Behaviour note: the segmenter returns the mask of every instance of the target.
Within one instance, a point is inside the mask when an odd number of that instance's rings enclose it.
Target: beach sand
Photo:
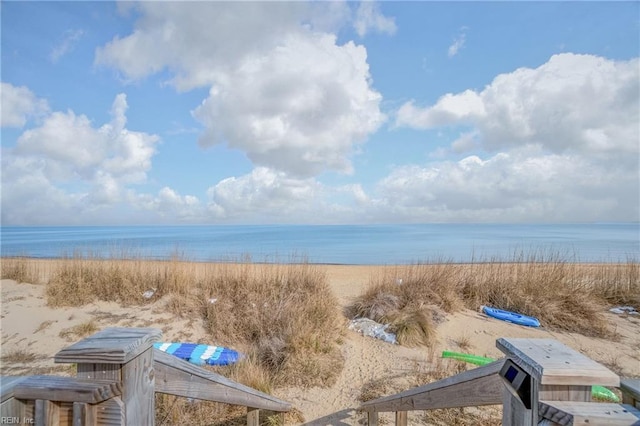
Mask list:
[[[302,414],[309,425],[356,425],[363,416],[355,411],[359,405],[358,397],[364,384],[374,379],[402,377],[419,366],[435,362],[443,349],[499,358],[503,355],[495,346],[496,339],[502,337],[550,338],[558,340],[593,359],[606,365],[621,376],[640,377],[640,318],[636,316],[622,316],[606,312],[605,316],[618,336],[615,342],[571,333],[528,328],[499,321],[472,310],[464,310],[452,315],[447,315],[437,329],[439,342],[432,348],[409,348],[390,344],[346,330],[342,351],[346,362],[336,384],[330,388],[276,389],[275,395],[292,403]],[[122,307],[115,303],[97,302],[78,308],[47,308],[43,284],[26,284],[8,280],[1,280],[1,308],[2,356],[21,350],[35,354],[37,359],[26,363],[3,361],[0,370],[1,375],[46,374],[67,375],[71,373],[69,366],[54,364],[52,358],[57,352],[79,339],[73,333],[73,327],[92,321],[100,329],[111,326],[138,327],[156,327],[162,329],[164,341],[195,341],[206,340],[206,334],[199,319],[177,318],[162,309],[166,300],[161,299],[142,307]],[[371,277],[383,272],[384,266],[361,266],[321,265],[340,304],[344,307],[365,289]]]

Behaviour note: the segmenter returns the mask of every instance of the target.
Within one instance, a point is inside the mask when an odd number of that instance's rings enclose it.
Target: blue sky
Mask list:
[[[4,2],[2,6],[2,225],[251,223],[584,222],[639,221],[640,215],[640,3],[636,2],[130,2]]]

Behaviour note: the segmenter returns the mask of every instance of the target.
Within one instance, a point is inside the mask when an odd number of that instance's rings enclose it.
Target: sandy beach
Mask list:
[[[426,367],[435,362],[450,362],[438,360],[442,351],[451,350],[498,358],[503,354],[495,347],[496,338],[504,337],[553,338],[607,366],[620,375],[627,377],[640,377],[640,317],[619,315],[608,312],[603,313],[617,336],[614,341],[588,337],[579,334],[522,327],[489,318],[479,312],[479,306],[477,311],[467,309],[446,316],[437,328],[438,342],[433,348],[409,348],[390,344],[346,330],[341,350],[345,359],[345,366],[335,385],[329,388],[279,388],[274,391],[275,395],[292,403],[302,413],[307,425],[344,425],[357,424],[362,417],[356,410],[360,403],[358,399],[364,384],[374,379],[399,378],[420,366]],[[1,322],[3,362],[0,371],[2,375],[47,374],[70,374],[69,366],[53,364],[52,356],[66,346],[78,340],[73,328],[92,320],[99,329],[111,326],[134,327],[157,327],[163,331],[163,341],[206,341],[207,335],[199,318],[186,316],[179,319],[165,309],[167,298],[160,298],[146,306],[124,307],[112,302],[98,302],[79,307],[49,308],[46,303],[43,284],[18,283],[4,278],[1,282]],[[343,308],[364,291],[372,277],[384,272],[385,266],[359,266],[321,265],[331,289]],[[28,362],[6,361],[6,355],[17,350],[24,350],[35,354],[35,359]]]

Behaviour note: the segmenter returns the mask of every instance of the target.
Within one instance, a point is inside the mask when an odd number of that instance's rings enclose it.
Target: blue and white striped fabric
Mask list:
[[[234,350],[228,348],[222,347],[191,343],[173,343],[159,342],[153,344],[155,348],[189,362],[198,365],[228,365],[236,363],[240,358],[240,353]]]

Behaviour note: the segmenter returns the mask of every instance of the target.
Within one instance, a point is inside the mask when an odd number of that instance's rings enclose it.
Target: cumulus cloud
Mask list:
[[[2,82],[0,85],[0,93],[2,114],[1,115],[1,127],[23,127],[31,117],[39,117],[45,114],[50,110],[47,101],[36,97],[33,92],[24,86],[16,87],[9,83]]]
[[[312,37],[290,37],[275,51],[263,55],[249,57],[236,72],[211,89],[209,97],[193,113],[207,128],[199,143],[204,146],[226,142],[229,146],[244,151],[256,165],[274,168],[298,176],[306,177],[316,175],[328,168],[349,173],[352,169],[348,159],[355,146],[380,126],[384,118],[378,107],[382,97],[369,87],[365,48],[351,44],[336,46],[334,35],[319,34]]]
[[[116,38],[97,52],[96,62],[117,67],[129,78],[141,78],[166,68],[173,72],[172,82],[180,91],[202,86],[210,87],[209,96],[193,112],[194,116],[206,126],[198,141],[205,147],[220,143],[244,151],[256,166],[276,169],[301,178],[314,176],[328,169],[346,173],[351,171],[350,157],[367,136],[377,130],[385,119],[380,109],[381,95],[373,89],[367,61],[366,49],[351,42],[339,46],[335,35],[317,30],[324,25],[322,15],[334,20],[340,15],[331,4],[287,2],[265,3],[205,3],[144,2],[136,6],[143,15],[132,34],[123,38]],[[310,19],[309,11],[319,14]]]
[[[601,219],[628,221],[638,217],[640,204],[637,177],[623,170],[612,169],[605,164],[576,155],[546,154],[540,151],[514,150],[508,153],[499,153],[485,160],[472,155],[459,161],[444,161],[422,166],[403,166],[396,169],[378,184],[376,207],[383,217],[387,217],[392,213],[394,217],[410,221],[513,222],[529,221],[540,222],[592,221]]]
[[[314,178],[300,178],[290,177],[286,173],[264,167],[258,167],[246,175],[224,179],[208,189],[207,215],[222,222],[257,223],[340,223],[362,220],[361,209],[370,201],[360,184],[352,184],[333,186],[326,185]]]
[[[255,217],[289,217],[292,212],[308,212],[313,211],[313,203],[321,189],[319,184],[313,179],[297,179],[288,177],[285,173],[262,167],[257,167],[249,174],[239,177],[231,177],[223,180],[208,189],[209,209],[214,215],[226,219]]]
[[[394,18],[384,16],[381,11],[378,3],[374,1],[366,0],[360,2],[356,14],[353,26],[359,36],[363,37],[370,31],[385,33],[391,35],[395,34],[397,29]]]
[[[459,94],[447,94],[441,97],[433,107],[427,108],[416,107],[414,101],[409,101],[401,106],[397,114],[396,125],[424,129],[456,124],[471,124],[479,117],[486,116],[485,105],[483,100],[479,94],[471,90],[467,90]]]
[[[112,106],[112,120],[99,128],[94,128],[88,117],[76,114],[70,110],[66,112],[54,112],[47,117],[39,127],[25,131],[18,139],[14,152],[17,156],[46,158],[47,164],[46,171],[50,179],[61,181],[79,178],[88,181],[98,178],[100,173],[117,178],[119,182],[131,183],[144,181],[147,172],[151,166],[151,158],[155,152],[155,145],[159,140],[158,136],[137,132],[132,132],[125,128],[127,103],[125,94],[118,94]],[[103,176],[100,180],[107,181]]]
[[[67,30],[64,34],[62,40],[52,49],[49,57],[52,62],[56,63],[65,55],[71,52],[75,47],[84,34],[84,30]]]
[[[541,146],[554,153],[575,152],[605,153],[620,152],[637,155],[639,135],[638,118],[640,114],[640,62],[637,58],[627,61],[617,61],[591,55],[567,54],[553,55],[548,62],[535,69],[521,68],[511,73],[499,75],[480,92],[470,90],[457,94],[448,94],[439,99],[435,105],[424,108],[416,107],[414,102],[408,102],[399,109],[396,121],[396,125],[424,129],[442,126],[466,124],[474,126],[479,133],[483,148],[491,150],[507,149],[531,144]]]
[[[250,4],[242,2],[140,2],[133,4],[142,17],[136,21],[134,33],[122,38],[117,36],[110,42],[96,50],[95,64],[112,66],[123,72],[127,79],[141,79],[166,68],[174,74],[172,82],[180,90],[189,90],[196,87],[209,86],[236,69],[246,55],[273,49],[284,34],[301,31],[299,23],[307,6],[300,2],[255,2]]]
[[[63,220],[74,222],[74,216],[93,211],[103,206],[109,207],[124,201],[127,185],[143,183],[151,166],[151,158],[155,152],[155,146],[159,140],[158,136],[127,130],[126,125],[126,95],[120,94],[114,100],[111,113],[113,119],[97,129],[85,115],[77,115],[72,111],[50,113],[39,126],[26,131],[18,138],[14,148],[3,149],[2,164],[2,223],[40,223],[44,222],[56,223],[58,215]]]
[[[432,129],[446,126],[465,129],[451,144],[451,152],[461,153],[479,149],[490,157],[469,156],[458,162],[443,162],[422,166],[400,167],[379,183],[379,205],[395,208],[408,216],[440,221],[546,221],[637,220],[639,216],[640,194],[640,62],[637,58],[627,61],[617,61],[590,55],[562,54],[551,57],[548,62],[535,69],[523,68],[498,76],[481,91],[467,90],[457,94],[445,94],[431,107],[419,108],[413,101],[405,103],[398,111],[395,125],[423,129]]]

